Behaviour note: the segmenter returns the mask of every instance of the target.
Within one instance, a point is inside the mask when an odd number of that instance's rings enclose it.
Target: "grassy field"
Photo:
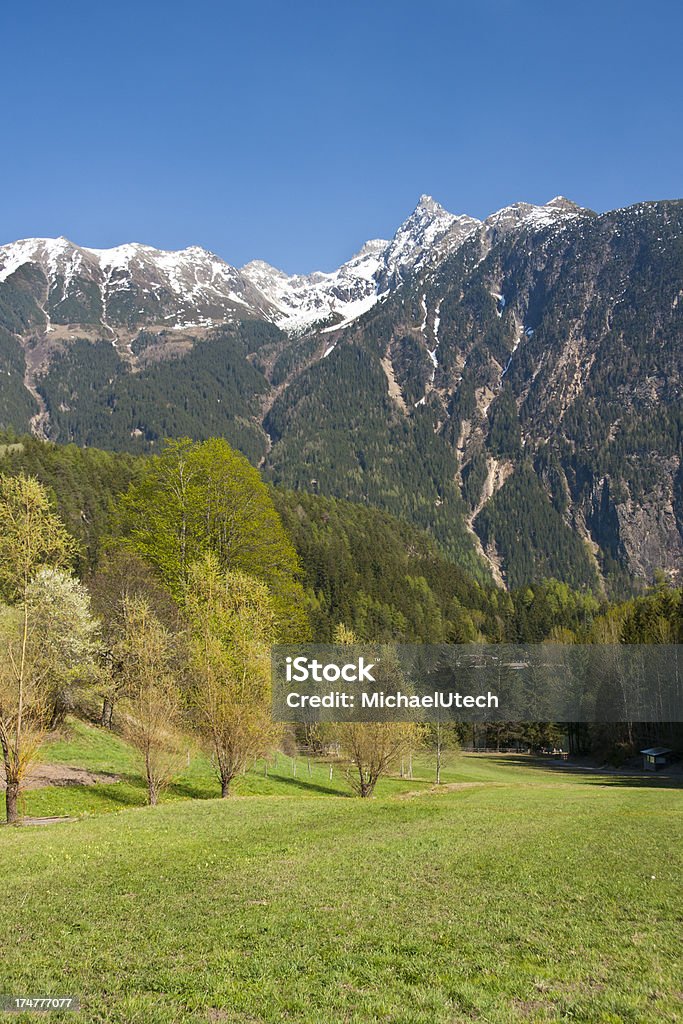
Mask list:
[[[126,776],[113,785],[37,790],[26,795],[26,812],[83,814],[80,820],[41,828],[0,829],[0,993],[79,995],[84,1011],[66,1019],[115,1022],[256,1022],[436,1024],[567,1021],[588,1024],[644,1024],[683,1019],[682,791],[619,776],[572,775],[515,764],[503,758],[464,755],[455,761],[440,792],[432,791],[427,761],[414,766],[421,778],[387,780],[372,802],[348,798],[340,777],[330,783],[328,766],[298,763],[295,779],[290,759],[281,758],[265,779],[261,765],[242,782],[235,800],[180,799],[217,793],[207,762],[196,758],[160,807],[137,807],[144,794],[129,750],[115,738],[81,725],[46,752],[51,760]]]

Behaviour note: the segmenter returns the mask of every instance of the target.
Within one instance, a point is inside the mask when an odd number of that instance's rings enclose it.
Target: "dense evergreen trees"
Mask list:
[[[488,575],[477,554],[463,521],[464,505],[456,483],[457,459],[434,431],[430,414],[406,417],[389,393],[387,376],[378,353],[365,346],[343,345],[301,374],[282,397],[275,401],[264,423],[275,444],[266,466],[270,480],[281,486],[333,496],[374,506],[433,531],[445,552],[483,581]]]
[[[60,516],[77,543],[75,567],[81,573],[95,564],[104,539],[112,530],[111,514],[116,497],[126,490],[139,471],[140,461],[130,456],[70,445],[56,446],[26,436],[4,445],[0,441],[0,471],[11,475],[24,474],[34,476],[46,487],[59,511]]]
[[[197,343],[187,352],[187,343],[176,358],[159,360],[152,355],[139,373],[132,373],[108,341],[75,340],[66,351],[53,362],[47,375],[41,380],[40,389],[49,410],[55,440],[124,451],[142,451],[161,446],[165,437],[190,436],[198,440],[221,435],[256,462],[266,451],[266,438],[257,421],[260,399],[267,386],[265,378],[246,358],[249,345],[242,337],[227,329],[215,332],[210,341]],[[155,334],[154,345],[157,351],[162,340]]]
[[[11,333],[0,326],[0,431],[10,429],[23,432],[28,430],[30,419],[38,410],[37,403],[24,386],[25,360],[23,351],[18,341]]]
[[[484,544],[494,543],[504,560],[508,584],[513,587],[520,587],[526,582],[547,577],[561,578],[573,586],[597,586],[596,567],[589,550],[576,531],[568,525],[565,518],[553,505],[529,462],[523,462],[477,517],[477,528]]]
[[[272,490],[276,507],[301,559],[310,619],[316,638],[330,641],[337,623],[344,622],[361,639],[438,642],[476,637],[485,619],[493,587],[483,586],[461,567],[445,558],[429,535],[412,526],[378,510],[336,499],[276,489]]]

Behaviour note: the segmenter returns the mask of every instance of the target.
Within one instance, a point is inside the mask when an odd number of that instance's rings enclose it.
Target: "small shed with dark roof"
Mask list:
[[[652,747],[640,751],[643,758],[643,770],[656,771],[666,766],[669,762],[668,757],[672,752],[669,748],[661,747]]]

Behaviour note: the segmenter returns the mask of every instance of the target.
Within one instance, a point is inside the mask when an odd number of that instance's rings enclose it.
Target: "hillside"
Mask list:
[[[372,507],[274,487],[270,494],[297,553],[306,596],[306,608],[316,640],[329,641],[338,622],[347,622],[362,638],[418,640],[472,639],[487,621],[490,627],[498,607],[492,584],[485,585],[447,558],[426,531]],[[48,488],[55,506],[77,544],[77,572],[89,578],[107,560],[108,547],[119,539],[118,500],[144,469],[144,457],[67,445],[55,445],[31,437],[0,446],[0,473],[34,475]]]

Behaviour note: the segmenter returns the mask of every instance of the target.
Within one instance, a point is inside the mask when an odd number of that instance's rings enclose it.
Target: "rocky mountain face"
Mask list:
[[[391,240],[372,240],[336,272],[290,276],[257,260],[238,270],[198,247],[171,254],[133,243],[105,251],[81,248],[65,240],[25,240],[0,248],[0,425],[32,429],[55,440],[125,449],[151,448],[167,435],[226,436],[278,483],[378,505],[431,529],[445,548],[475,572],[514,587],[542,574],[615,591],[652,580],[659,569],[680,580],[683,566],[681,423],[681,340],[683,336],[683,202],[646,203],[598,216],[559,197],[542,207],[518,203],[481,220],[449,213],[426,195]]]

